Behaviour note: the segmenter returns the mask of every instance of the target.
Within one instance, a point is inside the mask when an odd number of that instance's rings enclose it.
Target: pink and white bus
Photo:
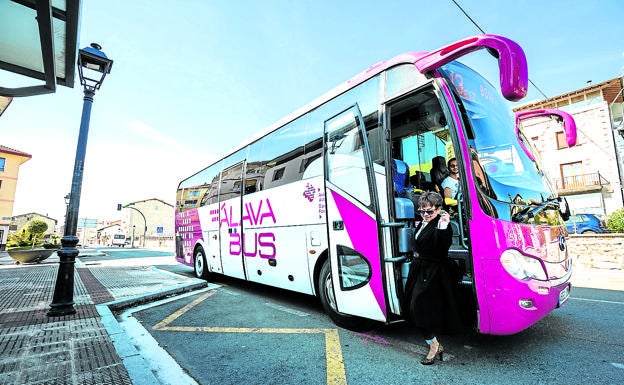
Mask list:
[[[454,241],[448,255],[462,273],[456,285],[468,303],[465,310],[481,334],[514,334],[532,325],[565,302],[570,292],[571,261],[566,248],[567,235],[563,218],[570,214],[566,202],[558,196],[540,161],[539,155],[522,131],[522,120],[557,117],[562,122],[570,145],[574,145],[576,128],[570,116],[560,111],[543,110],[513,115],[505,99],[515,101],[525,97],[528,81],[525,54],[514,41],[495,35],[479,35],[450,44],[432,52],[410,52],[373,66],[285,118],[214,163],[179,183],[176,201],[176,260],[193,267],[197,276],[207,279],[215,273],[317,296],[336,325],[356,330],[366,328],[377,322],[386,323],[403,320],[404,276],[412,259],[418,257],[413,250],[414,226],[420,219],[414,208],[419,192],[434,188],[445,171],[434,169],[435,157],[456,158],[460,169],[459,193],[446,203],[453,216]],[[456,59],[479,49],[487,49],[499,62],[500,87],[496,87]]]

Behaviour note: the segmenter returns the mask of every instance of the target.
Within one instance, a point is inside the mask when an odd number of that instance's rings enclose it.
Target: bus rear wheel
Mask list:
[[[355,331],[362,331],[369,330],[376,326],[378,322],[368,319],[338,312],[334,291],[329,260],[326,260],[321,269],[318,282],[320,301],[325,311],[335,324],[343,328]]]
[[[194,272],[196,277],[203,279],[208,280],[210,273],[209,273],[205,254],[204,249],[200,246],[195,250],[194,255]]]

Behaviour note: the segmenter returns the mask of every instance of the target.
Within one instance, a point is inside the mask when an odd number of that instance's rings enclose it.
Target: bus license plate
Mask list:
[[[570,286],[568,285],[560,292],[559,297],[559,301],[558,306],[560,306],[569,298],[570,294]]]

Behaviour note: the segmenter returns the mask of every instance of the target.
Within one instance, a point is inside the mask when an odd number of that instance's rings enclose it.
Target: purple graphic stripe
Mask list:
[[[369,284],[379,306],[385,317],[386,313],[385,301],[382,282],[377,228],[375,220],[369,216],[352,203],[332,190],[332,195],[344,224],[346,230],[353,244],[353,248],[365,257],[371,265],[372,275]]]

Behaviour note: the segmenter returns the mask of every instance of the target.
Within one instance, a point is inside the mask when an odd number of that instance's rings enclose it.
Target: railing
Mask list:
[[[602,177],[599,172],[593,173],[564,177],[563,179],[555,178],[553,180],[558,191],[559,190],[579,189],[590,188],[601,188],[604,184],[609,184],[609,181]]]

